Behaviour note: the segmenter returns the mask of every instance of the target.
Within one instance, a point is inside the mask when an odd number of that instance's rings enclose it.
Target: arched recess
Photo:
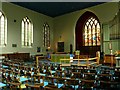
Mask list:
[[[92,57],[96,55],[96,51],[100,51],[100,45],[97,45],[97,44],[93,46],[92,45],[90,46],[85,46],[84,43],[84,36],[83,38],[84,31],[84,27],[88,19],[90,19],[92,17],[96,19],[98,22],[100,26],[100,23],[98,18],[94,13],[87,11],[86,11],[78,20],[76,24],[75,32],[76,44],[76,50],[80,50],[80,54],[90,55]]]

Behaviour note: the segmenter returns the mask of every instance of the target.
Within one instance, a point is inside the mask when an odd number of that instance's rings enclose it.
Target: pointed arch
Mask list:
[[[0,46],[2,47],[6,46],[7,42],[7,19],[5,15],[1,10],[0,12]]]
[[[46,21],[43,25],[43,46],[49,48],[50,48],[50,27],[48,23]]]
[[[76,26],[75,32],[76,44],[76,50],[80,50],[81,53],[85,54],[89,54],[94,56],[96,51],[100,50],[100,22],[98,18],[94,13],[87,11],[78,19]],[[99,31],[98,29],[99,27]]]
[[[33,44],[33,24],[31,20],[27,17],[27,16],[23,18],[21,23],[22,31],[21,29],[22,33],[21,35],[22,39],[22,46],[25,47],[23,46],[27,47],[31,47]]]

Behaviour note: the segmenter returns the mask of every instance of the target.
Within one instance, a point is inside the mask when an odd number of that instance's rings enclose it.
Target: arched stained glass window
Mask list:
[[[7,20],[4,14],[0,11],[0,46],[2,47],[6,46],[7,42]]]
[[[30,19],[26,16],[26,17],[22,19],[22,24],[21,22],[22,26],[22,36],[21,34],[22,38],[22,46],[31,47],[33,43],[33,25]]]
[[[100,26],[100,22],[98,18],[94,13],[87,11],[81,15],[76,24],[75,32],[76,42],[76,50],[80,50],[81,54],[90,55],[90,57],[94,57],[96,56],[96,52],[101,50],[100,46],[101,48],[100,40],[101,42],[100,37],[100,28],[101,30]]]
[[[49,23],[44,23],[43,28],[43,36],[44,34],[43,39],[43,46],[49,48],[50,46],[50,28],[48,24]]]
[[[100,25],[98,21],[93,17],[90,17],[85,23],[84,27],[83,38],[84,39],[83,41],[84,43],[83,42],[84,45],[82,46],[99,46],[100,44]]]

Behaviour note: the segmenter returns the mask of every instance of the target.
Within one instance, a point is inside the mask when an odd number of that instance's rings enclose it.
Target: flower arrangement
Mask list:
[[[115,56],[120,57],[120,50],[115,52]]]

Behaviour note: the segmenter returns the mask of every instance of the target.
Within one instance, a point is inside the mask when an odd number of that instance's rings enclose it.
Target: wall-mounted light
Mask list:
[[[49,51],[50,47],[50,45],[48,48]]]

